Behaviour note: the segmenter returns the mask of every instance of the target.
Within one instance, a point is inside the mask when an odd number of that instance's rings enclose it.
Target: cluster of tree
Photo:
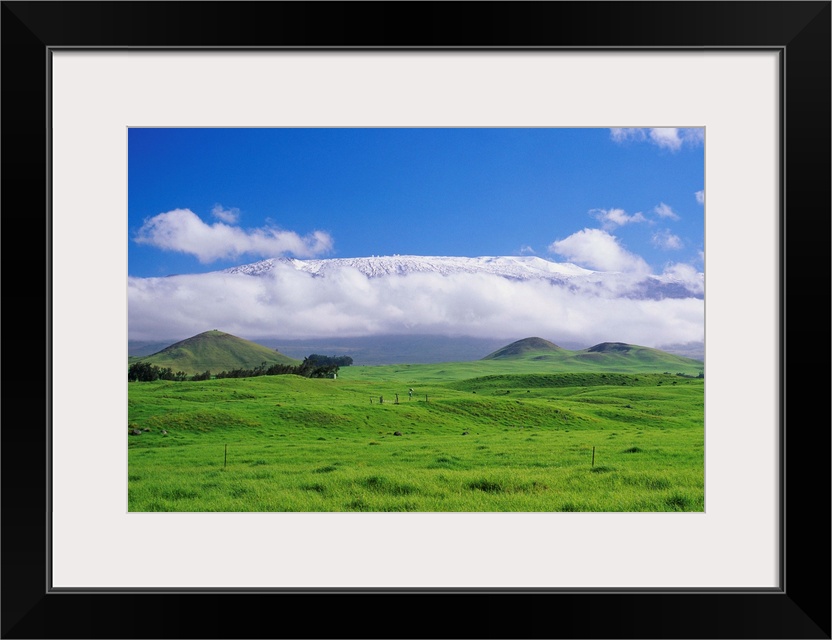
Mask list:
[[[218,378],[241,378],[254,377],[266,375],[275,375],[298,374],[298,367],[293,365],[279,364],[268,365],[264,362],[253,369],[246,369],[240,368],[229,371],[222,371],[215,376]]]
[[[692,378],[703,379],[704,377],[704,371],[700,371],[698,375],[694,376],[694,375],[678,372],[676,375],[680,377],[688,378]]]
[[[281,375],[292,374],[312,378],[327,378],[338,372],[339,366],[336,361],[342,362],[344,367],[352,363],[352,359],[348,357],[340,358],[331,358],[314,354],[305,358],[301,364],[296,366],[283,364],[268,365],[265,362],[253,369],[237,369],[230,371],[223,371],[217,374],[216,378],[234,378],[255,377],[265,375]]]
[[[197,374],[193,376],[189,376],[184,372],[181,371],[174,373],[170,367],[163,368],[149,363],[140,361],[129,366],[128,371],[128,381],[137,381],[144,382],[158,380],[170,380],[174,381],[199,380],[210,378],[210,372],[205,372],[205,374]]]
[[[314,366],[349,366],[353,364],[353,359],[348,356],[325,356],[317,354],[312,354],[303,360]]]
[[[352,364],[352,358],[347,356],[337,357],[330,357],[313,354],[303,360],[300,365],[275,364],[269,365],[265,362],[252,369],[245,369],[241,368],[228,371],[222,371],[214,376],[218,378],[243,378],[270,375],[283,375],[292,374],[312,378],[329,378],[338,372],[340,366],[348,366]],[[181,371],[174,373],[170,367],[162,368],[147,362],[140,361],[128,366],[128,381],[134,381],[145,382],[157,380],[186,381],[198,381],[211,379],[212,375],[210,371],[190,376]]]

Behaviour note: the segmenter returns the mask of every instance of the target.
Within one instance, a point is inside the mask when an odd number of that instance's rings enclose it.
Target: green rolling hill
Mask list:
[[[582,350],[572,351],[564,349],[549,341],[534,336],[514,342],[482,358],[486,361],[509,361],[546,362],[557,366],[559,370],[586,370],[630,371],[683,372],[687,374],[705,369],[702,361],[672,354],[652,348],[618,342],[604,342]]]
[[[256,367],[265,362],[269,365],[277,364],[300,365],[300,361],[289,357],[275,350],[221,331],[214,330],[204,332],[171,345],[151,355],[138,358],[129,358],[129,362],[144,361],[163,368],[169,367],[175,372],[182,371],[189,375],[208,371],[215,373],[237,369],[248,369]]]
[[[397,377],[398,372],[421,376],[433,380],[448,380],[491,375],[564,372],[630,372],[679,373],[695,376],[704,371],[703,361],[667,353],[657,349],[617,342],[606,342],[581,350],[571,351],[539,337],[530,337],[511,343],[477,360],[448,363],[426,364],[380,365],[350,368],[349,377],[354,378],[385,376]],[[276,350],[214,329],[171,345],[148,356],[128,357],[128,364],[141,361],[191,375],[209,371],[214,374],[235,369],[252,369],[264,363],[298,365],[302,362]]]
[[[535,336],[514,342],[499,349],[482,358],[484,360],[495,360],[516,359],[530,357],[537,359],[550,356],[558,358],[570,353],[570,352],[547,340]]]

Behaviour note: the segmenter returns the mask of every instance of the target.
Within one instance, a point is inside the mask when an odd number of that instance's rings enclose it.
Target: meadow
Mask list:
[[[293,375],[178,382],[171,381],[131,382],[128,387],[128,430],[142,433],[128,436],[128,507],[131,512],[164,511],[195,512],[332,512],[355,511],[470,512],[655,512],[704,510],[704,379],[678,373],[587,371],[553,372],[546,362],[526,361],[484,361],[422,365],[354,366],[340,368],[336,379],[312,379]]]

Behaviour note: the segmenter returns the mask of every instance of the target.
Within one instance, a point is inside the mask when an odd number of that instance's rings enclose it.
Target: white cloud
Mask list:
[[[640,211],[629,216],[623,209],[614,208],[612,209],[593,209],[588,212],[591,216],[601,221],[603,228],[607,230],[612,230],[619,226],[632,223],[646,222],[646,219]]]
[[[600,229],[584,229],[564,239],[553,242],[549,247],[550,250],[565,257],[569,261],[584,267],[601,271],[610,271],[642,276],[650,273],[650,268],[642,258],[624,249],[619,243],[617,238]]]
[[[622,143],[632,141],[644,141],[647,137],[648,129],[640,128],[611,128],[611,139],[618,143]]]
[[[292,231],[287,231],[272,227],[246,229],[221,222],[208,225],[189,209],[176,209],[145,220],[135,239],[137,243],[150,245],[161,249],[187,253],[195,256],[204,264],[220,259],[237,257],[246,254],[263,257],[272,257],[288,254],[298,257],[310,257],[323,254],[331,250],[333,245],[332,239],[326,232],[316,231],[303,237]]]
[[[704,143],[704,128],[611,128],[611,140],[619,143],[648,141],[657,146],[674,152],[678,151],[684,146],[698,146]]]
[[[696,269],[691,265],[683,263],[677,263],[666,266],[664,270],[663,276],[684,284],[687,289],[692,292],[700,295],[704,295],[704,274]]]
[[[683,142],[692,146],[698,146],[704,144],[705,140],[705,129],[702,127],[697,127],[695,128],[683,128],[678,130],[682,138]]]
[[[694,193],[696,201],[700,204],[704,204],[705,200],[705,194],[704,190],[701,190]]]
[[[599,281],[575,287],[553,285],[545,281],[515,281],[491,274],[457,274],[449,276],[427,273],[369,278],[350,268],[319,278],[282,264],[272,271],[262,276],[234,275],[219,272],[158,278],[128,278],[129,324],[130,339],[185,338],[215,327],[246,339],[403,334],[465,335],[516,339],[516,335],[539,335],[555,341],[594,344],[605,341],[621,341],[648,346],[704,340],[704,301],[698,298],[649,300],[618,296],[631,290],[633,279],[622,276],[612,286]],[[689,278],[691,274],[678,267],[674,272]]]
[[[673,220],[679,220],[680,216],[672,210],[672,208],[663,202],[658,205],[653,210],[659,217],[664,218],[669,218]]]
[[[659,147],[668,149],[672,151],[678,151],[682,145],[682,139],[679,134],[679,130],[675,128],[652,128],[649,133],[650,140]]]
[[[655,246],[665,250],[677,250],[682,248],[683,244],[680,238],[666,229],[666,230],[654,233],[651,239],[652,244]]]
[[[519,254],[522,255],[535,255],[536,253],[533,248],[527,245],[524,245],[520,247]]]
[[[235,224],[238,222],[240,215],[240,210],[237,208],[226,209],[219,203],[214,206],[212,210],[212,215],[222,221],[231,224]]]

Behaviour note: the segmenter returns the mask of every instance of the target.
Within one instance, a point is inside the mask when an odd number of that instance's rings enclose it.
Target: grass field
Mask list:
[[[268,512],[413,511],[417,512],[704,511],[704,379],[677,373],[571,371],[555,374],[545,361],[526,360],[484,361],[430,365],[355,366],[342,368],[335,379],[311,379],[290,375],[184,382],[129,382],[129,429],[143,432],[128,437],[129,511],[257,511]]]

